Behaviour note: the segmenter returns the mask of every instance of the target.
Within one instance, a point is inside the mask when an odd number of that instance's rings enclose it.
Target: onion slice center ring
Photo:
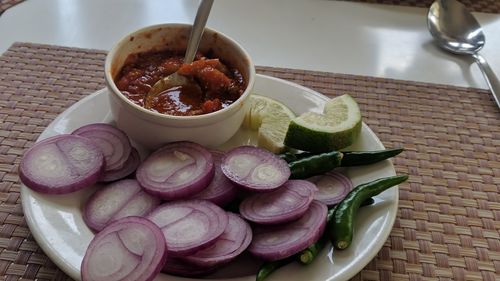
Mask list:
[[[335,171],[331,171],[322,175],[315,176],[308,179],[307,180],[315,184],[318,189],[315,195],[314,199],[319,201],[325,204],[330,207],[335,205],[344,199],[347,195],[354,187],[352,181],[346,176],[340,173]]]
[[[167,246],[163,235],[159,227],[147,219],[140,217],[126,217],[111,224],[95,236],[88,247],[82,262],[81,269],[81,276],[83,281],[112,281],[116,280],[131,281],[152,281],[161,270],[165,263],[167,256]]]
[[[101,177],[104,171],[105,163],[104,156],[101,150],[92,142],[86,138],[78,136],[64,134],[45,139],[35,144],[24,154],[19,167],[19,175],[22,182],[30,188],[41,193],[56,194],[70,193],[96,183]]]
[[[221,169],[225,176],[238,185],[246,189],[257,192],[269,192],[279,187],[287,181],[290,176],[290,171],[287,162],[270,152],[263,149],[251,146],[241,146],[227,152],[222,162]]]
[[[308,209],[314,198],[315,193],[317,189],[313,183],[303,180],[288,180],[283,186],[269,193],[258,193],[244,199],[240,205],[240,214],[246,219],[255,223],[268,225],[286,223],[297,219],[303,215]]]
[[[132,150],[132,146],[128,137],[123,131],[110,124],[104,123],[94,123],[92,124],[86,125],[79,128],[72,132],[73,135],[77,135],[88,138],[96,144],[102,151],[105,157],[106,166],[105,170],[106,172],[122,168],[129,156]]]
[[[201,250],[192,255],[182,258],[184,260],[197,266],[204,267],[212,267],[230,262],[232,260],[246,249],[252,241],[252,231],[250,225],[241,218],[240,216],[233,213],[227,213],[229,220],[227,227],[223,233],[212,246]]]
[[[226,212],[218,206],[206,200],[186,200],[166,203],[161,205],[152,212],[147,217],[161,228],[163,232],[169,247],[168,251],[174,256],[184,256],[192,254],[215,243],[218,237],[221,236],[228,224],[228,216]]]
[[[213,160],[211,153],[205,148],[198,144],[186,141],[170,143],[151,154],[138,168],[136,172],[136,177],[141,186],[149,193],[157,196],[165,200],[170,200],[186,198],[193,195],[207,187],[213,178],[215,172]]]
[[[324,204],[317,201],[313,201],[306,213],[300,219],[287,224],[276,226],[259,226],[254,228],[254,237],[248,249],[254,256],[271,261],[283,259],[293,255],[305,249],[320,238],[326,226],[327,208]]]
[[[207,200],[219,206],[223,206],[232,201],[236,197],[237,191],[237,186],[232,182],[222,173],[221,168],[221,164],[224,153],[220,151],[211,150],[211,155],[212,153],[215,169],[215,173],[213,179],[207,187],[200,192],[194,195],[191,199],[198,199]]]

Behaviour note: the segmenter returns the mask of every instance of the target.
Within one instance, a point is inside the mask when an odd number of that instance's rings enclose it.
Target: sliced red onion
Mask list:
[[[94,230],[99,231],[112,222],[124,217],[131,216],[145,216],[148,214],[160,204],[160,200],[150,195],[143,191],[135,179],[125,179],[108,185],[105,187],[96,191],[88,200],[85,205],[83,213],[83,218],[88,227]]]
[[[162,272],[170,274],[175,275],[186,277],[194,277],[203,276],[213,272],[218,268],[210,267],[202,267],[190,264],[180,259],[169,256],[166,263],[162,270]]]
[[[289,180],[281,187],[269,193],[262,193],[253,195],[243,200],[239,207],[240,213],[244,218],[258,224],[279,224],[289,222],[300,218],[308,209],[313,199],[317,189],[313,183],[303,180]]]
[[[110,124],[104,123],[94,123],[79,128],[71,133],[74,135],[79,135],[87,138],[93,141],[104,153],[106,165],[105,172],[121,169],[129,157],[132,147],[128,138],[124,132]]]
[[[237,193],[237,189],[235,185],[222,173],[220,165],[224,154],[223,152],[212,150],[211,153],[213,158],[215,169],[215,173],[213,178],[209,185],[204,189],[200,192],[195,194],[191,199],[199,199],[211,201],[213,203],[220,206],[223,206],[230,202],[235,198]]]
[[[253,239],[248,249],[253,255],[269,261],[279,260],[293,255],[305,249],[320,238],[324,231],[326,223],[327,209],[326,205],[317,201],[313,201],[305,214],[298,220],[287,224],[276,226],[260,226],[254,227]]]
[[[147,218],[154,222],[162,229],[169,247],[168,252],[175,256],[184,256],[192,254],[215,243],[218,237],[221,236],[228,224],[228,214],[218,206],[206,200],[186,200],[166,203],[160,206],[151,213]]]
[[[119,220],[111,224],[95,236],[88,247],[82,262],[81,271],[81,276],[83,281],[152,281],[161,270],[165,263],[167,256],[167,249],[164,236],[160,229],[155,224],[144,218],[138,217],[128,217]]]
[[[122,167],[116,170],[112,170],[108,171],[105,172],[104,175],[101,180],[103,182],[109,182],[121,179],[126,177],[132,174],[136,170],[139,165],[141,161],[140,156],[138,152],[135,148],[132,147],[132,150],[129,156],[129,157]]]
[[[315,195],[314,199],[322,202],[328,206],[333,206],[337,204],[344,199],[347,195],[354,187],[352,182],[349,178],[342,174],[338,172],[333,171],[322,175],[312,177],[307,180],[317,185],[318,190]]]
[[[21,161],[19,168],[19,175],[21,180],[25,185],[34,190],[39,192],[53,194],[60,194],[69,193],[91,185],[97,182],[104,172],[104,156],[100,149],[92,142],[86,138],[72,135],[59,135],[44,140],[33,145],[30,149],[26,151]]]
[[[229,218],[229,222],[224,232],[213,245],[208,248],[199,251],[194,254],[181,258],[184,260],[192,264],[202,267],[212,267],[230,262],[237,256],[243,252],[249,245],[252,239],[252,231],[248,223],[244,221],[241,217],[233,213],[227,213]]]
[[[160,197],[166,200],[170,200],[189,197],[195,194],[208,186],[214,175],[214,166],[212,156],[209,151],[200,145],[190,142],[174,142],[167,145],[151,154],[138,168],[136,172],[136,178],[144,189],[149,193]]]
[[[223,173],[232,181],[238,185],[249,190],[259,192],[269,192],[279,187],[289,179],[290,171],[287,162],[283,160],[274,154],[266,150],[251,146],[241,146],[227,152],[222,161],[221,168]]]

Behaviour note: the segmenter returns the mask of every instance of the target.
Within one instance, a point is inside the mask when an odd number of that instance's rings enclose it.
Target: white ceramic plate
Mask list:
[[[67,195],[53,196],[36,193],[23,185],[21,189],[22,203],[27,222],[38,244],[57,266],[74,279],[80,280],[80,265],[84,254],[93,234],[83,222],[81,212],[83,204],[94,188],[88,189]],[[302,281],[307,280],[346,280],[356,274],[374,257],[384,244],[392,228],[395,219],[398,203],[398,190],[395,186],[376,197],[376,204],[361,209],[355,227],[354,241],[348,249],[343,251],[331,251],[331,247],[324,250],[313,264],[305,266],[294,263],[282,268],[271,275],[268,280]],[[39,140],[55,135],[70,132],[83,125],[98,122],[112,122],[108,103],[107,90],[103,89],[81,100],[58,116],[41,135]],[[327,98],[312,90],[280,79],[259,75],[256,80],[254,92],[279,100],[287,105],[297,114],[309,111],[321,112]],[[382,177],[395,175],[395,171],[390,161],[384,161],[373,165],[346,169],[346,173],[351,178],[355,185]],[[243,265],[241,261],[211,277],[220,280],[243,281],[251,281],[255,279],[255,266]],[[358,150],[375,150],[384,148],[378,137],[363,123],[361,138],[350,148]],[[223,148],[245,144],[253,143],[255,136],[245,131],[239,131]],[[162,274],[156,280],[196,280],[175,277]]]

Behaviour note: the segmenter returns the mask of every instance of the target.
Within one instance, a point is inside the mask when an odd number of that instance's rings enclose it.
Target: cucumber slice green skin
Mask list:
[[[292,120],[289,126],[284,143],[289,147],[310,152],[319,153],[342,149],[354,143],[360,134],[361,132],[362,123],[360,121],[354,128],[354,132],[352,133],[348,131],[335,133],[333,137],[331,132],[323,132],[314,130],[298,125]]]

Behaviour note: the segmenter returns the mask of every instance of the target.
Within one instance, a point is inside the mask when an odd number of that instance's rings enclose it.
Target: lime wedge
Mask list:
[[[289,124],[292,118],[295,118],[295,114],[290,109],[280,102],[270,98],[256,94],[252,94],[250,98],[251,106],[244,119],[243,126],[254,130],[258,130],[258,146],[268,150],[274,153],[279,153],[284,151],[285,145],[283,144]]]
[[[284,143],[287,146],[301,150],[315,152],[322,152],[341,149],[350,145],[356,140],[360,133],[361,129],[361,113],[358,105],[352,97],[346,94],[330,100],[326,103],[322,114],[311,112],[305,113],[291,121],[288,129]]]

